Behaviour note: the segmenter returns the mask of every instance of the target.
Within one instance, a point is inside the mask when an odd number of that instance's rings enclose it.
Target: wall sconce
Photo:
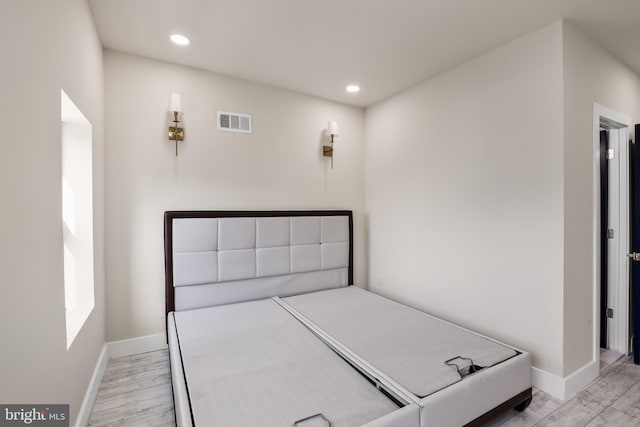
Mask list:
[[[168,110],[171,113],[173,113],[173,119],[172,121],[174,125],[169,127],[169,135],[168,137],[170,141],[175,141],[176,151],[176,156],[178,156],[178,141],[183,141],[184,137],[184,132],[183,128],[178,126],[180,121],[179,121],[178,117],[180,113],[183,113],[181,103],[180,95],[175,93],[170,95],[170,100]]]
[[[330,121],[328,124],[327,133],[330,137],[331,146],[323,146],[323,156],[331,157],[331,167],[333,170],[333,145],[335,137],[339,136],[338,126],[336,121]]]

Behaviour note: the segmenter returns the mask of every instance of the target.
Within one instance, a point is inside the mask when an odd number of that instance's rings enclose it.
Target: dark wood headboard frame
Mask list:
[[[347,216],[349,225],[349,250],[348,285],[353,285],[353,220],[352,211],[348,210],[305,210],[303,211],[166,211],[164,214],[164,242],[165,264],[165,315],[175,310],[175,299],[173,281],[173,252],[172,231],[173,219],[180,218],[227,218],[258,217],[293,217],[297,216],[301,217],[310,216]]]

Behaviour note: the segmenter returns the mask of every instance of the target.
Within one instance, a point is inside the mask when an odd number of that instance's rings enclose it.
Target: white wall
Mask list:
[[[556,375],[563,374],[563,149],[562,24],[557,22],[459,66],[370,108],[366,111],[365,199],[368,222],[369,279],[372,290],[522,348],[532,353],[534,366]]]
[[[164,332],[163,211],[168,210],[218,209],[354,209],[355,235],[355,282],[361,285],[365,284],[364,222],[363,218],[364,196],[363,147],[364,110],[199,70],[110,51],[105,51],[106,191],[107,221],[106,255],[107,273],[107,336],[110,341]],[[168,114],[166,110],[171,92],[181,93],[184,111],[185,142],[179,143],[179,156],[175,158],[174,143],[167,141]],[[253,114],[254,133],[249,135],[218,132],[215,112],[219,110]],[[338,120],[341,133],[335,145],[335,167],[329,170],[329,159],[322,157],[323,130],[329,120]]]
[[[33,0],[8,0],[3,2],[0,17],[0,55],[3,59],[0,75],[3,84],[0,99],[0,116],[4,118],[0,172],[2,207],[0,211],[0,270],[3,276],[0,291],[0,337],[1,341],[0,376],[0,403],[70,403],[72,421],[76,417],[105,338],[104,306],[103,223],[103,74],[102,51],[86,2],[82,0],[37,1]],[[69,95],[93,125],[94,235],[96,306],[68,352],[66,347],[63,269],[61,182],[61,88]]]
[[[564,325],[564,375],[570,374],[591,360],[593,348],[593,314],[593,194],[593,172],[594,152],[592,138],[592,114],[594,102],[607,107],[631,117],[634,123],[640,122],[640,77],[603,49],[587,38],[570,23],[565,22],[563,27],[565,144],[564,167],[565,214],[564,221],[565,248]]]

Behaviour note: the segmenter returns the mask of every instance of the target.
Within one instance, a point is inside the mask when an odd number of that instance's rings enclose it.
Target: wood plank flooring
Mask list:
[[[623,358],[601,370],[601,376],[575,397],[564,403],[539,390],[534,390],[533,402],[525,412],[519,413],[513,410],[491,423],[489,427],[527,427],[534,426],[577,427],[581,426],[596,427],[640,427],[640,366],[633,365],[630,358]],[[109,360],[90,419],[89,426],[175,426],[168,354],[167,349],[142,354]]]
[[[583,426],[594,427],[598,426],[617,427],[640,427],[640,366],[633,365],[631,358],[622,358],[602,369],[601,374],[598,378],[573,398],[565,402],[560,401],[541,391],[535,393],[531,404],[525,412],[519,413],[512,411],[490,426],[515,427],[576,427]]]
[[[157,351],[109,360],[95,402],[90,419],[89,426],[175,426],[168,350]]]

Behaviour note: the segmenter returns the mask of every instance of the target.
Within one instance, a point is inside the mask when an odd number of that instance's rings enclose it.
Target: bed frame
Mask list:
[[[313,210],[309,211],[167,211],[164,217],[165,251],[165,288],[167,323],[167,338],[170,348],[172,378],[177,425],[191,425],[192,417],[176,329],[172,312],[274,297],[281,297],[337,287],[353,285],[353,225],[352,212],[345,210]],[[420,408],[420,427],[446,425],[447,414],[450,410],[473,413],[467,426],[480,426],[511,408],[522,411],[531,403],[530,362],[528,354],[516,349],[520,355],[502,363],[493,377],[488,369],[421,399],[406,399],[414,409],[417,404]],[[291,254],[289,270],[266,268],[263,261],[271,259],[264,249],[281,243],[261,245],[260,240],[271,240],[269,229],[285,230],[288,249]],[[508,385],[512,376],[519,379],[506,395],[494,403],[488,393],[478,393],[487,382],[496,381]],[[320,268],[301,268],[293,257],[294,252],[305,253],[301,266],[321,256]],[[461,399],[478,400],[471,408],[457,408]],[[202,265],[209,265],[215,254],[215,270]],[[220,247],[211,247],[208,242],[214,239]],[[225,260],[218,270],[217,259]],[[256,231],[249,237],[253,223]],[[290,229],[284,229],[288,217]],[[241,263],[248,259],[249,267]]]

